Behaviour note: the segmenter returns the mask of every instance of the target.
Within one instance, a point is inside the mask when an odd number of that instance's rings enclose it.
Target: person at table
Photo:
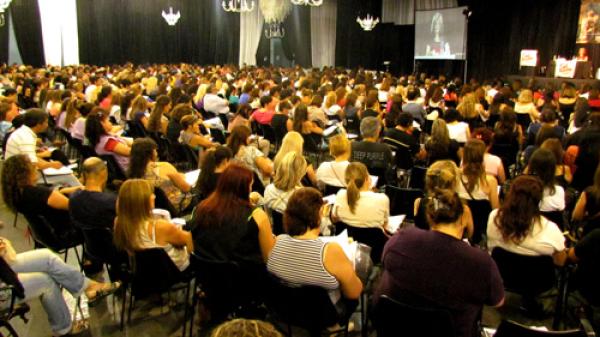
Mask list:
[[[5,158],[7,159],[13,156],[23,154],[29,157],[30,162],[34,164],[38,169],[42,170],[48,168],[60,169],[63,165],[61,162],[51,160],[52,153],[48,150],[37,152],[38,134],[45,132],[48,127],[48,114],[40,109],[29,109],[24,115],[23,124],[10,135],[7,142],[5,154]]]
[[[375,293],[375,300],[382,295],[407,302],[414,301],[413,305],[422,305],[422,300],[450,311],[456,336],[463,337],[479,337],[478,321],[484,305],[500,307],[504,301],[504,289],[499,270],[489,254],[478,248],[472,247],[463,240],[468,223],[463,203],[455,192],[447,190],[441,190],[430,196],[426,212],[432,229],[428,231],[413,227],[398,231],[385,245],[382,260],[384,266],[380,284]],[[411,300],[406,299],[408,294]]]

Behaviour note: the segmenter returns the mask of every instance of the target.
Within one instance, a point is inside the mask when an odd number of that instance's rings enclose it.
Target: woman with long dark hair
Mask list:
[[[158,162],[157,144],[151,138],[139,138],[134,141],[131,150],[131,160],[128,175],[130,179],[135,178],[144,179],[150,182],[152,186],[160,188],[166,195],[173,206],[179,211],[185,210],[190,205],[191,199],[191,186],[187,183],[183,174],[178,172],[176,168],[171,164],[167,162]]]
[[[227,145],[231,150],[236,160],[243,164],[257,174],[264,188],[269,183],[274,170],[273,164],[269,158],[265,156],[262,152],[255,147],[250,146],[250,141],[251,131],[247,126],[241,125],[233,129],[227,141]]]
[[[200,168],[200,173],[194,189],[195,193],[199,196],[199,200],[202,200],[206,198],[215,190],[219,177],[228,165],[233,156],[232,151],[226,146],[220,145],[207,151],[203,156]]]
[[[166,135],[167,128],[169,120],[166,116],[171,109],[172,105],[169,97],[165,95],[160,95],[156,100],[156,102],[150,114],[147,126],[147,131],[152,132],[157,132]]]
[[[85,124],[85,137],[98,155],[112,155],[120,167],[125,172],[128,170],[130,161],[131,146],[130,141],[120,137],[114,136],[109,133],[113,130],[113,126],[108,117],[108,113],[97,107],[87,118]]]
[[[551,151],[544,149],[537,149],[532,155],[529,161],[529,165],[526,169],[527,173],[538,177],[543,184],[544,188],[542,201],[539,206],[540,212],[546,212],[563,211],[565,208],[565,193],[564,188],[556,183],[555,175],[556,169],[556,159],[554,155]]]
[[[529,175],[524,175],[518,177],[514,180],[502,206],[490,213],[487,229],[487,244],[490,252],[496,247],[500,247],[511,252],[524,255],[536,256],[545,255],[553,256],[556,265],[562,265],[566,257],[565,250],[565,239],[561,231],[556,224],[548,220],[540,214],[539,205],[543,197],[544,186],[539,178]]]

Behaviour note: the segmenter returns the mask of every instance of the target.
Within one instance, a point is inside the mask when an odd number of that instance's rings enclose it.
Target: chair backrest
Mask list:
[[[269,213],[271,214],[272,226],[273,234],[275,235],[279,235],[285,233],[284,227],[283,224],[283,214],[275,210],[271,209],[269,209]]]
[[[345,322],[340,322],[341,318],[333,304],[326,289],[314,286],[291,287],[284,284],[281,281],[274,279],[267,298],[267,305],[270,311],[279,319],[291,325],[300,327],[306,329],[312,333],[317,333],[337,323],[341,325]]]
[[[275,145],[276,143],[275,131],[271,125],[261,124],[260,126],[262,130],[263,134],[263,137],[268,140],[271,144]]]
[[[172,217],[177,217],[179,212],[177,210],[173,204],[171,203],[166,194],[160,187],[156,187],[154,188],[155,200],[155,207],[158,208],[168,210]]]
[[[427,168],[426,167],[418,166],[414,166],[411,168],[410,187],[412,188],[424,190],[425,188],[425,180]]]
[[[80,226],[84,239],[86,253],[91,257],[104,263],[111,264],[117,261],[119,255],[118,251],[114,244],[112,231],[108,228],[88,228]]]
[[[170,161],[169,145],[166,138],[159,132],[148,132],[148,135],[154,140],[158,147],[158,151],[159,159],[163,161]]]
[[[586,332],[581,329],[576,330],[560,331],[543,331],[532,329],[528,327],[510,320],[503,320],[495,333],[494,337],[549,337],[553,336],[570,337],[583,337],[587,336]]]
[[[393,299],[383,294],[377,302],[372,319],[376,329],[378,337],[413,336],[442,337],[450,337],[455,336],[455,332],[454,323],[450,312],[441,308],[430,306],[417,306],[401,302]]]
[[[495,155],[499,157],[502,161],[505,171],[508,172],[510,166],[516,163],[517,159],[518,150],[519,150],[517,145],[509,144],[493,144],[490,150],[490,153]]]
[[[414,203],[417,198],[421,198],[425,195],[421,189],[407,188],[401,188],[387,185],[385,191],[386,194],[390,200],[390,215],[397,215],[404,214],[407,218],[412,219],[414,218]]]
[[[348,230],[348,235],[358,242],[371,247],[371,258],[374,264],[380,263],[383,249],[388,239],[388,237],[381,228],[362,228],[350,226],[342,222],[337,222],[335,225],[337,235],[344,230]]]
[[[130,137],[135,138],[146,137],[146,131],[143,125],[140,121],[136,121],[130,120],[126,122],[128,128],[127,133]]]
[[[228,129],[228,125],[229,121],[226,114],[223,114],[219,113],[218,116],[221,121],[223,125],[224,129]],[[235,111],[234,109],[233,111]]]
[[[70,248],[76,246],[82,242],[78,236],[77,231],[73,228],[63,233],[59,233],[57,229],[41,214],[23,213],[28,223],[31,234],[35,242],[39,245],[47,248],[56,252],[59,252],[67,248]]]
[[[491,255],[497,265],[503,280],[505,289],[523,295],[529,295],[534,296],[552,288],[556,284],[555,267],[551,256],[530,256],[522,255],[510,252],[502,248],[496,247],[493,250]]]
[[[344,187],[333,186],[331,185],[325,185],[324,188],[323,195],[326,196],[334,194],[337,194],[338,191]]]
[[[203,291],[206,295],[205,302],[211,313],[211,318],[217,321],[223,320],[241,304],[245,304],[248,295],[252,295],[239,285],[242,281],[240,268],[237,263],[228,261],[214,261],[201,258],[193,254],[193,263],[197,270],[202,271],[198,273],[197,280],[201,285]]]
[[[210,131],[211,137],[214,139],[212,140],[220,144],[226,144],[226,138],[222,130],[215,128],[211,128]]]
[[[390,146],[395,153],[395,157],[394,161],[397,168],[405,169],[406,170],[411,169],[414,165],[413,159],[408,145],[397,141],[397,140],[388,137],[384,137],[383,140],[384,143]]]
[[[563,231],[565,227],[565,223],[564,212],[560,211],[552,211],[550,212],[541,212],[541,215],[545,217],[549,220],[553,222]]]
[[[118,180],[124,180],[126,179],[126,175],[121,168],[114,158],[113,155],[107,154],[109,155],[100,155],[99,157],[106,162],[108,171],[108,180],[109,182],[117,179]]]
[[[163,293],[175,284],[180,281],[181,273],[167,254],[163,248],[151,248],[136,251],[131,258],[131,263],[133,275],[132,282],[132,290],[135,297],[144,297],[152,294]]]
[[[467,200],[467,203],[471,211],[474,227],[474,233],[472,239],[471,238],[472,243],[478,243],[481,241],[482,237],[487,231],[487,226],[489,215],[492,210],[491,203],[487,200]]]

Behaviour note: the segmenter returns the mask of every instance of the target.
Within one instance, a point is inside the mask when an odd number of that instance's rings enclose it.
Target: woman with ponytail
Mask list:
[[[379,227],[384,228],[388,223],[390,205],[388,197],[383,193],[376,193],[371,190],[371,179],[365,165],[358,162],[354,162],[349,164],[345,172],[345,181],[347,188],[339,191],[336,196],[336,200],[334,206],[334,215],[337,221],[341,221],[350,226],[370,228],[371,227]]]

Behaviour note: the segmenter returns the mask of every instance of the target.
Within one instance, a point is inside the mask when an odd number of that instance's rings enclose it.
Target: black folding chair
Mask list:
[[[405,215],[409,219],[414,219],[414,204],[415,200],[424,196],[424,192],[420,189],[406,188],[401,188],[393,186],[386,186],[385,192],[390,200],[390,215]]]

